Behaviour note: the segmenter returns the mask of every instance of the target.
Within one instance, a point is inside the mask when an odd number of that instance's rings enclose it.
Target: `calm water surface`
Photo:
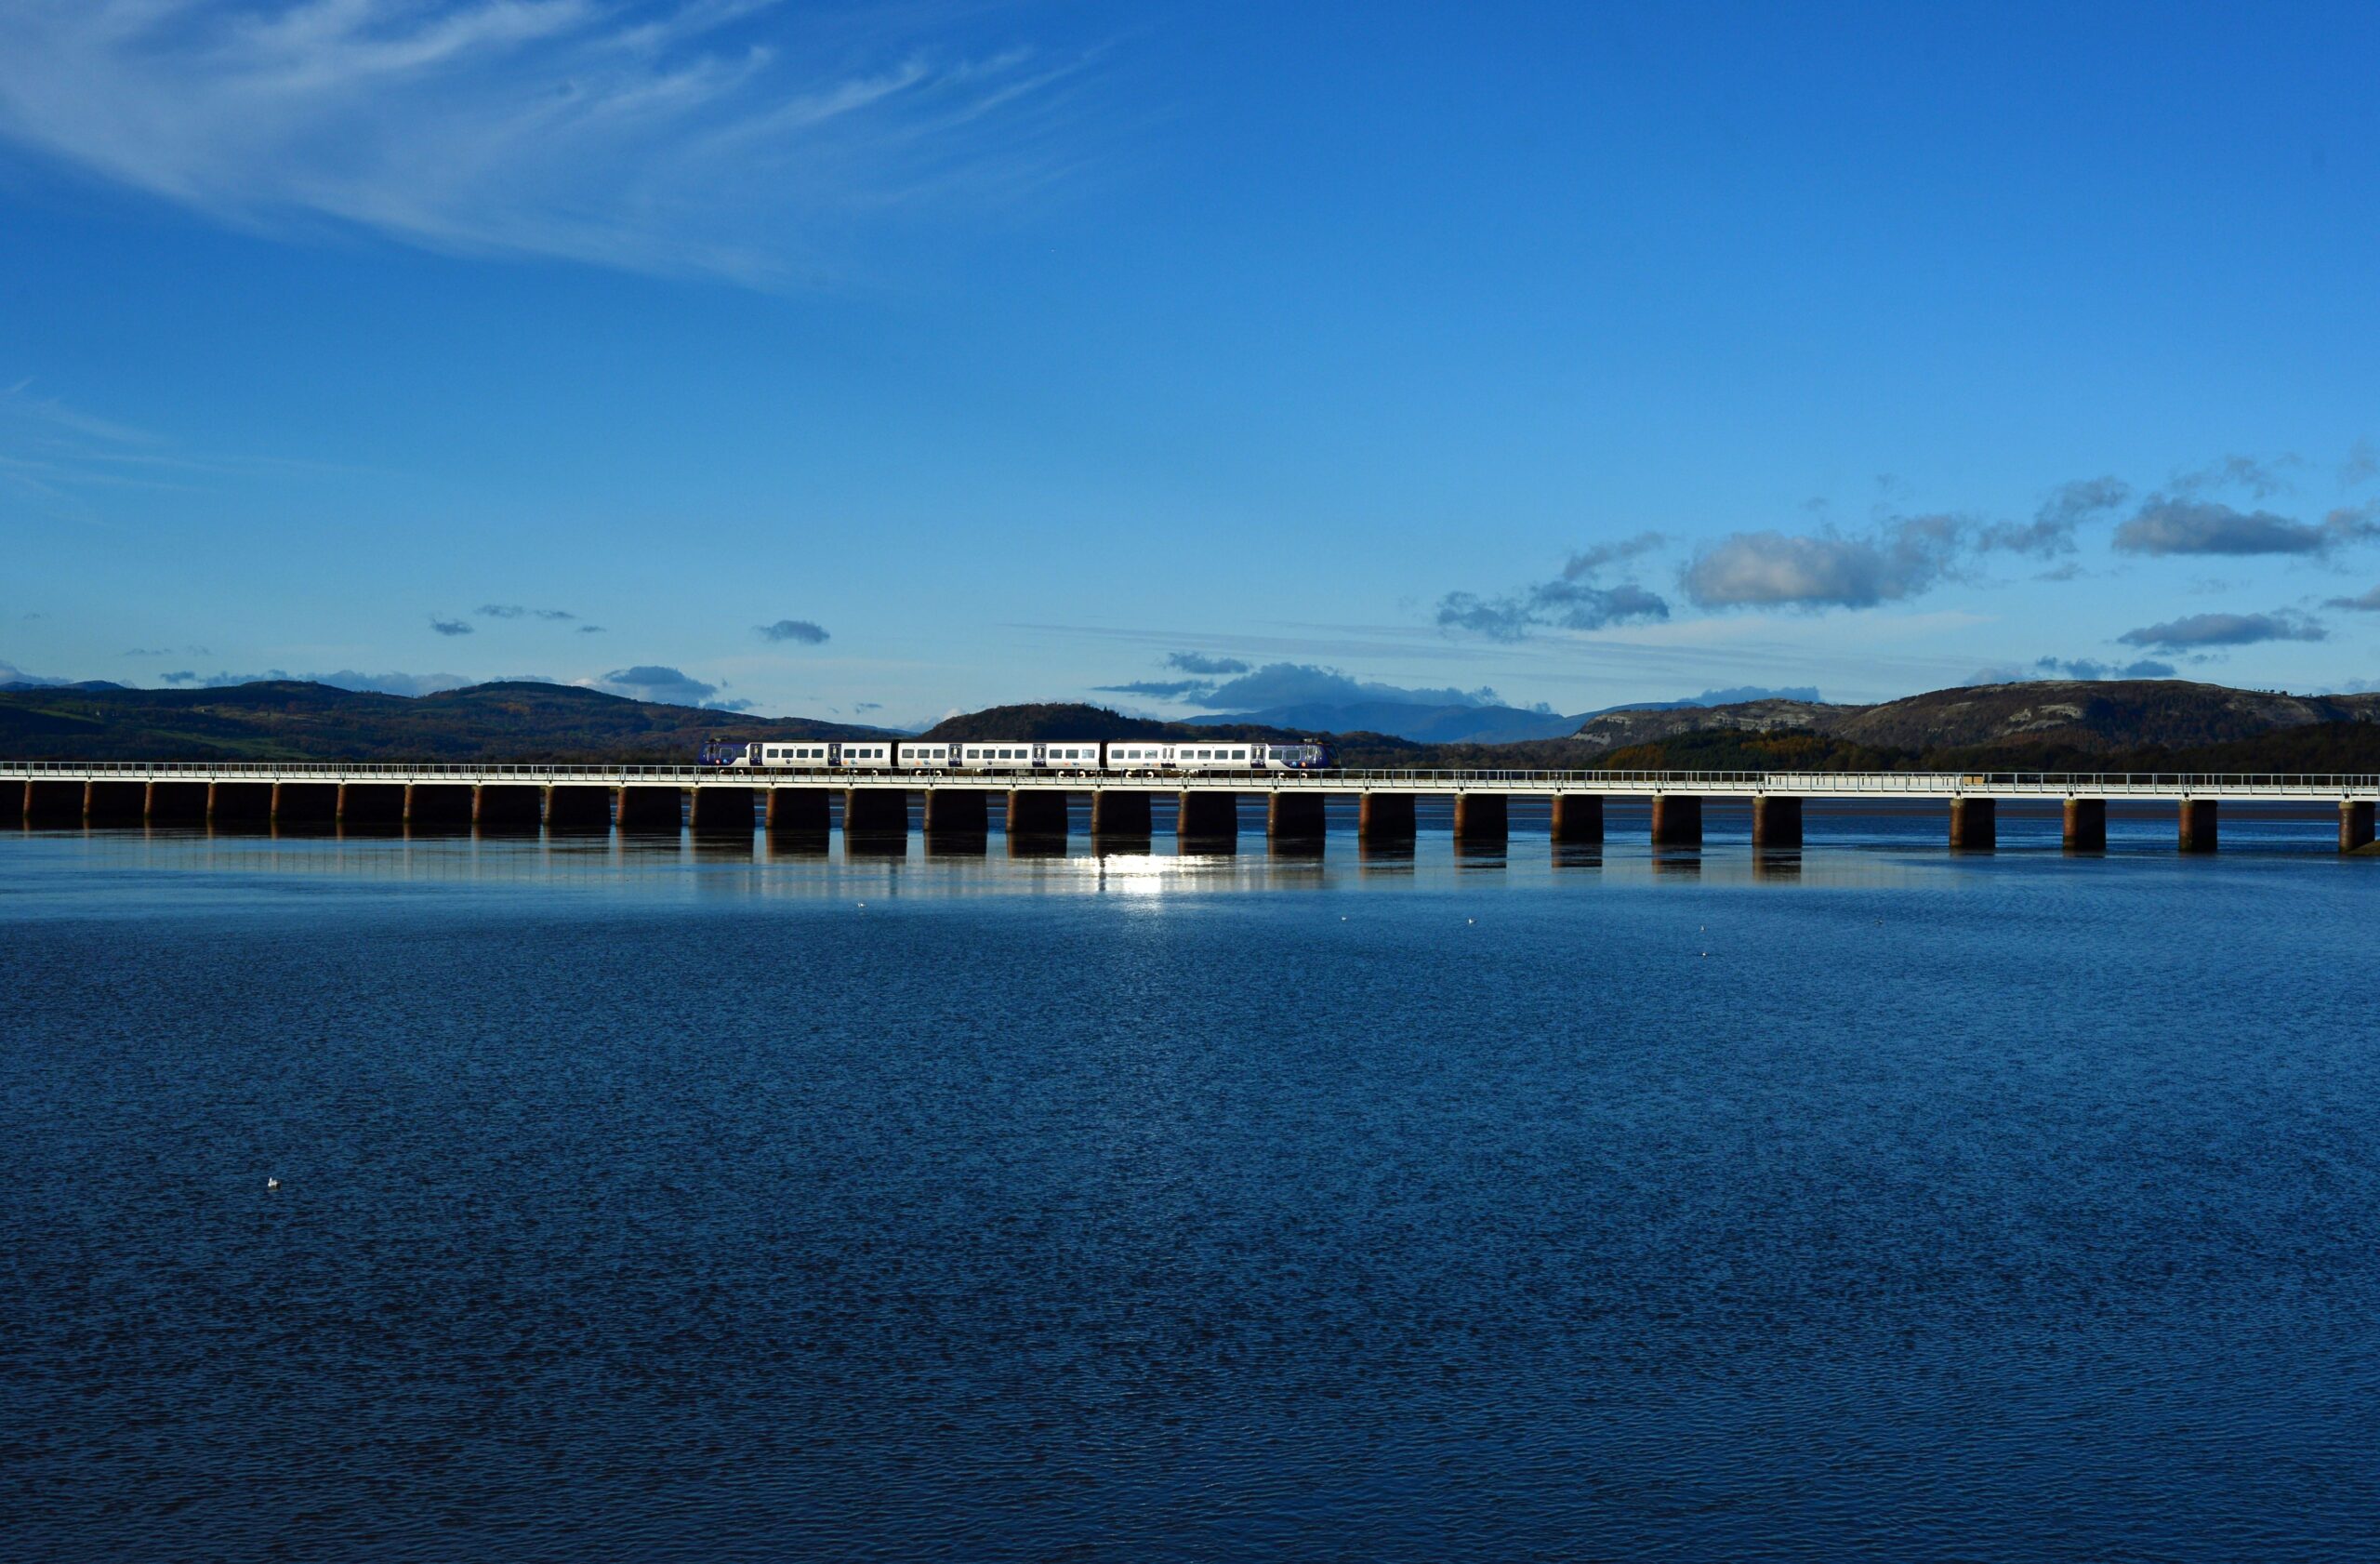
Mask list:
[[[1946,854],[1939,819],[1820,819],[1806,854],[1757,865],[1739,839],[1655,860],[1636,835],[1566,863],[1525,832],[1501,855],[1367,857],[1338,837],[1319,861],[1171,855],[973,856],[809,855],[752,845],[0,833],[0,1555],[29,1559],[1567,1559],[1576,1558],[2343,1559],[2380,1545],[2380,1052],[2368,971],[2380,861],[2337,859],[2320,820],[2233,822],[2215,860],[2177,858],[2169,817],[2121,824],[2107,859],[2061,859],[2052,822],[2004,821],[1999,855]]]

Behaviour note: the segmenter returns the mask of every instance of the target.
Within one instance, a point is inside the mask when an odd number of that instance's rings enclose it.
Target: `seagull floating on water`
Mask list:
[[[279,1179],[269,1174],[266,1186],[269,1191],[277,1190],[281,1186]]]

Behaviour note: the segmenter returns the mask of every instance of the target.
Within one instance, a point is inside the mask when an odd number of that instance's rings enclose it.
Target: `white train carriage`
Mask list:
[[[940,771],[951,769],[956,765],[956,754],[959,747],[945,742],[900,741],[895,746],[896,753],[895,765],[897,769],[922,771]]]
[[[1173,746],[1167,769],[1189,772],[1214,771],[1245,771],[1257,767],[1255,756],[1263,747],[1244,741],[1195,743]]]
[[[1049,770],[1071,773],[1094,773],[1103,769],[1103,744],[1085,741],[1041,743],[996,740],[960,744],[956,769],[978,771]]]
[[[1196,743],[1168,747],[1160,768],[1183,771],[1249,771],[1323,769],[1335,763],[1327,745],[1306,742],[1293,743],[1234,741]]]
[[[827,769],[835,763],[836,744],[827,740],[743,743],[739,744],[712,743],[705,746],[702,763],[741,769]]]

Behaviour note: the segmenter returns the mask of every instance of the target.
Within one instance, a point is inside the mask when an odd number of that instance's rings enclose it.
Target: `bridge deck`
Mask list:
[[[341,783],[789,789],[900,788],[914,790],[951,789],[1273,793],[1494,794],[1649,798],[1663,795],[1871,801],[1896,799],[2347,801],[2380,799],[2380,775],[2288,775],[2024,773],[1797,773],[1547,770],[1335,770],[1321,772],[1211,772],[1141,775],[1028,770],[985,772],[910,770],[749,771],[683,765],[596,765],[500,763],[148,762],[0,762],[0,782],[110,782]]]

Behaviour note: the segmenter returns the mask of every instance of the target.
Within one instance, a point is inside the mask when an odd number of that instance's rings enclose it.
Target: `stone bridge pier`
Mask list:
[[[2218,813],[2216,802],[2213,800],[2193,799],[2182,801],[2178,806],[2178,849],[2185,854],[2203,854],[2216,851],[2218,843]]]
[[[921,828],[927,837],[954,840],[987,838],[988,834],[989,795],[986,789],[958,788],[932,788],[924,791]]]
[[[1069,831],[1067,795],[1060,791],[1038,789],[1011,790],[1006,796],[1005,828],[1009,838],[1064,839]]]
[[[1152,794],[1135,789],[1100,789],[1091,794],[1091,828],[1093,837],[1146,839],[1153,834]]]
[[[1237,799],[1236,793],[1220,791],[1183,791],[1178,795],[1177,841],[1198,842],[1206,851],[1236,851],[1237,828]]]
[[[1652,796],[1650,817],[1650,840],[1654,846],[1699,846],[1703,839],[1702,802],[1700,796],[1686,793],[1664,793]]]
[[[707,835],[752,835],[756,823],[756,790],[748,787],[707,786],[692,789],[689,820],[690,829]]]
[[[1417,835],[1415,799],[1411,793],[1378,792],[1367,791],[1358,797],[1358,836],[1360,841],[1380,843],[1412,842]]]
[[[1951,799],[1950,815],[1950,845],[1953,850],[1990,851],[1996,849],[1996,801],[1987,798],[1958,796]]]
[[[845,793],[843,823],[846,839],[855,836],[881,839],[906,838],[908,827],[907,792],[904,788],[849,788]]]
[[[1273,843],[1296,843],[1319,847],[1327,836],[1326,797],[1318,792],[1276,791],[1269,795],[1267,805],[1267,837]]]
[[[2375,803],[2371,801],[2345,801],[2339,806],[2339,850],[2344,853],[2355,852],[2373,843],[2375,838]]]
[[[764,807],[764,827],[770,834],[784,837],[826,837],[831,827],[831,789],[821,788],[773,788],[767,793]]]
[[[1804,845],[1804,801],[1799,797],[1763,794],[1754,796],[1752,802],[1752,837],[1754,849],[1798,849]]]
[[[2068,798],[2062,805],[2062,845],[2065,851],[2082,853],[2103,852],[2107,844],[2107,801],[2103,799]]]
[[[1501,842],[1507,839],[1509,815],[1508,798],[1503,793],[1462,792],[1455,795],[1453,809],[1453,836],[1457,842],[1477,844]]]
[[[1556,794],[1551,802],[1551,835],[1554,842],[1567,844],[1601,844],[1605,840],[1605,801],[1599,794]]]

